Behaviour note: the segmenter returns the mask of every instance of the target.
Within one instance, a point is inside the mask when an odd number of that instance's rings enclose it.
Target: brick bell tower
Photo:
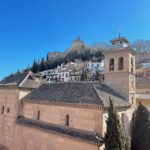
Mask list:
[[[133,49],[129,46],[129,42],[126,38],[122,37],[118,37],[118,38],[111,40],[112,46],[112,50],[110,51],[106,51],[104,52],[105,60],[105,83],[125,98],[127,102],[128,102],[134,106],[136,105],[136,100],[135,95],[136,87],[135,82],[136,84],[135,77],[135,53]]]

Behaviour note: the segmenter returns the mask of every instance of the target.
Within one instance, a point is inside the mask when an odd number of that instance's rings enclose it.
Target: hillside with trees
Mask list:
[[[79,60],[82,61],[92,61],[101,62],[101,61],[103,58],[102,49],[100,48],[94,48],[90,46],[85,45],[84,42],[81,41],[79,37],[75,40],[74,40],[70,48],[67,49],[64,53],[56,52],[48,53],[46,59],[43,58],[39,61],[34,60],[33,64],[31,68],[31,70],[35,73],[39,71],[43,71],[47,69],[52,69],[58,67],[56,66],[63,64],[61,63],[66,63],[70,61],[75,62]]]
[[[104,59],[103,52],[103,51],[107,50],[111,50],[111,47],[109,43],[103,42],[93,42],[91,45],[91,46],[86,45],[83,41],[81,41],[80,37],[77,37],[72,43],[70,47],[64,52],[63,53],[59,52],[49,52],[46,59],[42,58],[41,60],[37,60],[39,61],[34,60],[31,70],[35,73],[39,71],[43,71],[47,69],[52,69],[57,67],[57,66],[70,61],[75,62],[78,60],[83,61],[94,61],[101,62],[102,59]],[[139,59],[140,61],[139,56],[143,61],[143,57],[145,60],[145,52],[146,54],[146,58],[148,57],[150,60],[150,40],[137,40],[129,45],[137,52],[138,61]]]

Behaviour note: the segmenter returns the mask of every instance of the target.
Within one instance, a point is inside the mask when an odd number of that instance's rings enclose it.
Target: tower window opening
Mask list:
[[[118,60],[118,68],[119,70],[123,70],[124,68],[124,61],[123,57],[120,57]]]
[[[111,58],[109,64],[109,70],[112,71],[114,70],[114,60],[115,59]]]
[[[69,115],[66,115],[66,126],[69,126]]]

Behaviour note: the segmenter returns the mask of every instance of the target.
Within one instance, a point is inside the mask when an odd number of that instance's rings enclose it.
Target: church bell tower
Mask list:
[[[126,38],[122,37],[118,37],[118,38],[111,40],[112,45],[112,49],[113,50],[104,52],[105,60],[105,83],[125,98],[127,102],[134,106],[136,105],[135,91],[136,87],[135,82],[136,84],[135,77],[135,53],[133,49],[129,46],[129,42]]]

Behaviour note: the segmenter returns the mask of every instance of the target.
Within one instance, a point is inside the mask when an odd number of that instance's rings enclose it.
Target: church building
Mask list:
[[[8,78],[1,82],[0,89],[0,139],[0,148],[2,147],[8,150],[86,150],[92,150],[103,149],[103,144],[102,137],[104,136],[106,129],[106,119],[108,115],[107,111],[109,106],[109,98],[111,98],[116,107],[122,123],[127,134],[130,135],[130,124],[133,112],[136,104],[135,99],[135,53],[131,48],[127,39],[119,36],[119,38],[112,40],[112,51],[105,51],[105,82],[77,82],[59,83],[47,84],[39,82],[29,75],[25,76],[19,80],[20,75]],[[26,84],[30,81],[33,84]],[[20,95],[19,92],[23,92],[21,97]],[[26,85],[26,87],[22,86]],[[11,84],[16,83],[18,84]]]

